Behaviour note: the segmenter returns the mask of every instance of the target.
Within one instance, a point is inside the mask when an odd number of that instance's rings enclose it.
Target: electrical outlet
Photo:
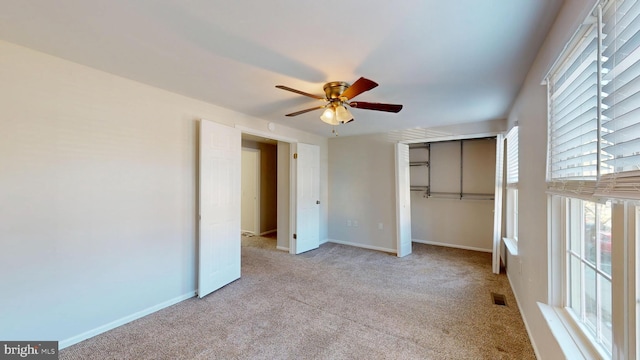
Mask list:
[[[353,226],[356,227],[358,227],[358,221],[356,220],[353,221]]]
[[[351,220],[347,220],[347,226],[350,227],[352,226],[352,221]]]
[[[383,223],[381,222],[379,223],[378,224],[378,228],[379,230],[383,230]]]

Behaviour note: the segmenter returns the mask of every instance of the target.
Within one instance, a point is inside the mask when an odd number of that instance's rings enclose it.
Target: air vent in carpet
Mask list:
[[[506,299],[505,295],[501,294],[493,293],[491,293],[493,303],[497,305],[503,306],[507,306]]]

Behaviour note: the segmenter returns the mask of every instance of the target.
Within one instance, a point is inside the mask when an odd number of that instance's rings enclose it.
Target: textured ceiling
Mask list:
[[[377,81],[380,86],[357,97],[361,101],[404,104],[404,109],[398,114],[352,109],[356,121],[338,127],[341,136],[430,127],[500,119],[505,117],[563,0],[436,0],[408,1],[334,0],[316,1],[272,0],[268,1],[136,0],[85,1],[81,0],[0,0],[0,39],[15,43],[95,68],[277,123],[325,136],[331,136],[331,127],[320,120],[320,110],[287,119],[284,114],[319,105],[319,101],[274,88],[278,83],[321,96],[323,83],[330,81],[354,81],[361,76]]]

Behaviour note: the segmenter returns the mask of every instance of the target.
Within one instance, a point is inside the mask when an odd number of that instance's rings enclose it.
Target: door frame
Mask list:
[[[502,168],[498,173],[498,165],[502,166],[502,158],[500,163],[496,162],[496,177],[495,181],[496,187],[495,192],[493,229],[494,229],[493,237],[492,260],[492,271],[499,274],[500,264],[500,248],[502,221]],[[497,140],[502,139],[503,132],[490,132],[484,133],[459,135],[424,138],[412,140],[398,141],[398,143],[407,144],[407,145],[417,143],[446,141],[472,139],[486,137],[496,137],[496,153],[502,154],[500,147],[503,143]],[[400,187],[403,185],[396,182],[396,194],[406,190]],[[396,160],[395,169],[396,173],[400,171],[400,165]],[[401,207],[400,200],[396,195],[396,208]],[[400,229],[400,224],[396,224],[396,232],[399,233]],[[410,217],[411,211],[409,208],[409,227],[412,219]]]
[[[289,143],[290,154],[289,155],[289,169],[290,173],[289,190],[289,200],[290,198],[289,214],[282,214],[278,213],[277,217],[289,215],[289,233],[288,240],[290,254],[294,248],[295,244],[293,237],[295,230],[295,223],[296,219],[295,214],[295,183],[296,179],[295,174],[295,162],[291,161],[296,150],[298,141],[297,139],[284,136],[267,131],[258,130],[240,125],[235,125],[235,128],[240,130],[242,134],[247,134],[261,137],[276,140],[282,142]]]
[[[261,199],[261,195],[260,191],[261,187],[261,153],[260,149],[249,148],[247,147],[242,147],[241,150],[243,152],[256,152],[255,177],[254,182],[256,187],[255,191],[256,197],[254,200],[254,222],[253,226],[255,235],[259,235],[261,232],[260,226],[261,220],[260,215],[261,217],[260,205]],[[241,172],[241,177],[243,176]]]
[[[397,225],[396,238],[397,257],[403,257],[409,255],[412,251],[411,220],[411,204],[410,187],[409,154],[408,144],[395,143],[395,159],[396,169],[395,173],[396,187],[396,223]]]

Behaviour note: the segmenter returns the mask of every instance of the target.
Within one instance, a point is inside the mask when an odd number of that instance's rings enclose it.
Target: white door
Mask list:
[[[241,189],[241,226],[242,232],[248,232],[256,234],[260,233],[259,224],[259,205],[258,201],[259,197],[259,165],[260,151],[255,149],[242,148]]]
[[[294,162],[296,167],[296,226],[294,245],[293,253],[299,254],[319,247],[319,218],[320,214],[319,189],[319,170],[320,166],[319,151],[319,146],[299,143],[297,145],[297,158]]]
[[[200,128],[200,147],[199,206],[200,218],[199,231],[198,296],[201,298],[240,277],[241,241],[240,216],[241,180],[240,176],[241,156],[241,134],[239,130],[230,127],[201,119]]]
[[[397,257],[403,257],[412,253],[411,222],[410,182],[409,148],[407,144],[396,143],[396,207],[397,229]]]
[[[503,142],[504,137],[502,134],[498,134],[496,140],[496,167],[495,172],[496,176],[495,181],[494,212],[493,252],[492,255],[492,269],[494,273],[499,274],[500,272],[500,257],[502,226],[502,205],[503,183],[503,158],[504,154],[503,150],[504,140]]]

